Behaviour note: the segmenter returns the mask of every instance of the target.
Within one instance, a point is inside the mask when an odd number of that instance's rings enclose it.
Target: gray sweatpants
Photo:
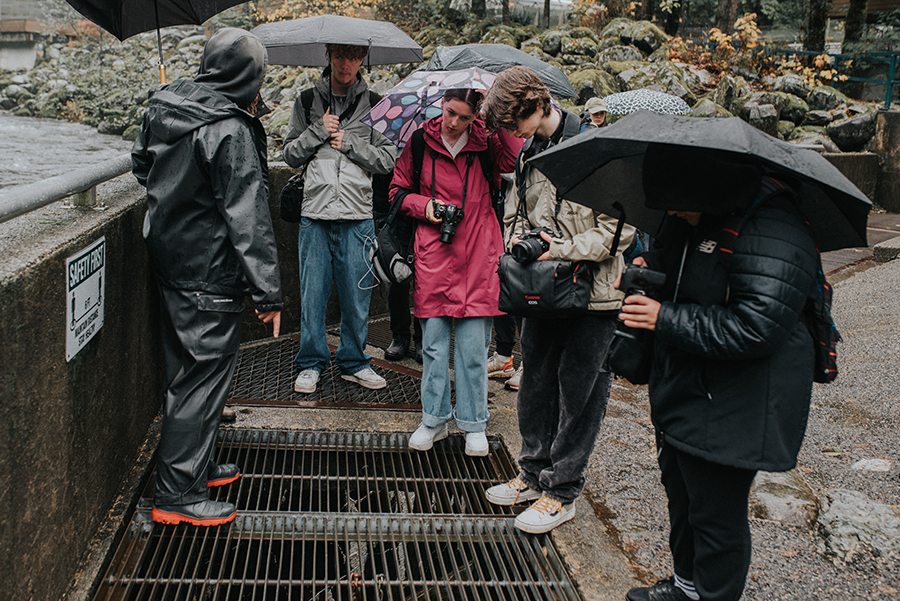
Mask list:
[[[529,487],[565,504],[573,502],[584,486],[583,475],[605,415],[613,375],[603,368],[616,325],[615,312],[587,314],[583,316],[563,319],[524,318],[521,336],[522,357],[524,368],[517,399],[518,424],[522,439],[522,447],[518,459],[522,479]]]

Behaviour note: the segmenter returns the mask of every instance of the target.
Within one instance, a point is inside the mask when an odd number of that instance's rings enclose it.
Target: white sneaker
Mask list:
[[[408,445],[410,449],[421,451],[426,451],[431,449],[434,442],[444,439],[448,437],[448,424],[445,423],[440,426],[432,428],[422,424],[416,430],[410,437]]]
[[[540,534],[548,532],[557,526],[573,518],[575,514],[575,508],[574,503],[564,506],[560,502],[544,495],[530,507],[517,516],[514,523],[515,527],[525,532],[533,534]]]
[[[520,362],[520,365],[512,377],[508,379],[504,387],[509,390],[518,391],[522,377],[524,364]]]
[[[365,388],[375,390],[385,388],[387,384],[385,379],[379,375],[371,367],[367,367],[352,374],[342,374],[343,379],[356,383]]]
[[[485,493],[488,501],[494,504],[504,506],[509,506],[524,502],[531,501],[538,499],[542,496],[541,493],[530,488],[518,476],[508,482],[496,485],[487,489]]]
[[[469,456],[487,456],[489,451],[489,445],[485,433],[483,432],[470,432],[466,434],[466,439],[465,454]]]
[[[307,394],[315,392],[317,383],[320,376],[319,372],[313,369],[307,369],[300,372],[295,381],[294,386],[294,391],[300,393],[305,393]]]
[[[511,356],[504,361],[500,355],[495,351],[492,356],[488,359],[487,369],[489,377],[508,378],[514,375],[515,371],[513,364],[513,357]]]

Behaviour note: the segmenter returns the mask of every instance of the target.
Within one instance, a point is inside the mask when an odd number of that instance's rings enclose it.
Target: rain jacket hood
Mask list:
[[[200,83],[224,96],[239,107],[245,109],[250,106],[260,89],[268,64],[268,58],[266,48],[258,38],[246,31],[234,28],[224,28],[215,33],[207,42],[201,61],[200,74],[194,81]]]

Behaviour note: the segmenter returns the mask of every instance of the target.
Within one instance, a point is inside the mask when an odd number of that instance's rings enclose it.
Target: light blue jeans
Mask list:
[[[429,427],[437,427],[453,419],[459,429],[465,432],[482,432],[486,429],[489,417],[487,402],[488,383],[487,372],[487,354],[491,336],[492,317],[453,318],[449,317],[422,318],[423,374],[421,390],[423,410],[422,423]],[[449,369],[449,351],[451,331],[455,326],[454,368],[456,400],[455,408],[451,406],[451,385]]]
[[[368,328],[368,317],[373,277],[368,257],[368,250],[374,235],[373,219],[350,221],[325,221],[301,217],[298,240],[301,307],[301,332],[300,349],[293,362],[299,370],[313,369],[321,373],[328,366],[331,356],[326,337],[326,308],[334,280],[336,286],[341,313],[340,343],[335,356],[336,362],[342,373],[351,374],[369,366],[371,356],[365,353]]]

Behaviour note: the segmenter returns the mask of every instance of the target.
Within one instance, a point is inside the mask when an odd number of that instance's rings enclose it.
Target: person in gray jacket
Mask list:
[[[341,311],[340,342],[335,358],[343,378],[370,389],[384,388],[387,382],[370,367],[371,356],[365,353],[373,273],[368,258],[368,249],[375,234],[372,208],[372,173],[388,173],[394,166],[397,149],[388,139],[360,121],[371,109],[370,94],[359,70],[368,50],[362,46],[327,44],[328,64],[314,87],[311,100],[304,107],[303,94],[295,101],[282,153],[286,163],[295,168],[306,165],[302,211],[298,240],[300,262],[301,332],[300,349],[293,362],[300,372],[293,389],[304,394],[314,392],[321,373],[329,364],[331,355],[326,338],[325,322],[326,308],[334,277]]]
[[[147,189],[148,208],[143,233],[161,297],[161,335],[165,358],[167,385],[156,473],[156,490],[151,519],[166,524],[220,525],[235,519],[234,504],[209,500],[208,487],[228,484],[239,477],[239,467],[233,464],[216,465],[214,458],[216,435],[237,360],[245,293],[252,296],[260,320],[272,324],[277,338],[283,306],[276,245],[269,212],[265,132],[257,117],[262,106],[258,93],[268,64],[264,44],[246,31],[226,27],[211,37],[205,48],[198,77],[194,80],[178,80],[152,93],[148,109],[132,151],[133,174]]]

